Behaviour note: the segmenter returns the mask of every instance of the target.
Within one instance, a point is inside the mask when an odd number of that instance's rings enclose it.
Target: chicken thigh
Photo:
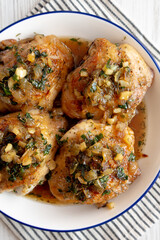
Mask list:
[[[37,109],[32,109],[25,113],[21,112],[13,113],[0,118],[0,192],[7,191],[15,191],[23,195],[29,193],[39,182],[44,180],[47,173],[55,167],[54,156],[56,152],[58,146],[56,140],[55,134],[59,132],[60,135],[59,129],[66,127],[66,120],[62,116],[54,115],[50,118],[49,114],[44,112]]]
[[[33,106],[33,107],[38,106],[42,107],[46,109],[51,110],[53,106],[53,102],[57,95],[60,91],[62,87],[69,70],[71,70],[73,65],[73,58],[70,49],[66,46],[56,37],[52,35],[48,36],[37,35],[32,39],[27,39],[19,41],[13,40],[5,40],[0,43],[0,108],[0,112],[14,112],[20,110],[24,105]]]
[[[55,136],[59,139],[59,145],[61,145],[60,153],[56,156],[56,166],[49,181],[50,190],[55,197],[62,202],[71,203],[98,204],[104,204],[109,200],[125,191],[128,187],[136,178],[141,173],[134,155],[134,134],[132,130],[123,123],[118,123],[117,125],[107,126],[94,120],[83,120],[68,131],[61,139],[57,136]]]
[[[67,115],[72,118],[90,118],[99,119],[104,118],[108,124],[116,123],[118,120],[123,122],[130,121],[134,115],[136,107],[142,100],[147,90],[151,85],[153,79],[153,75],[152,71],[144,61],[137,51],[131,46],[127,44],[123,44],[118,46],[109,42],[107,39],[96,39],[91,45],[88,52],[88,55],[84,57],[83,63],[68,75],[67,81],[63,87],[62,102],[62,108]]]

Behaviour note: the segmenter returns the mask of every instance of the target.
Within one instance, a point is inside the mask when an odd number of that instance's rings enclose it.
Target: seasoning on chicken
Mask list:
[[[56,167],[53,171],[49,183],[50,189],[53,195],[59,200],[65,203],[101,204],[101,206],[114,197],[125,191],[128,187],[136,178],[141,173],[134,155],[134,132],[122,122],[117,123],[117,125],[107,126],[94,120],[84,120],[73,127],[61,138],[57,135],[56,135],[58,143],[61,146],[59,154],[56,158]]]
[[[37,35],[32,39],[27,39],[19,41],[13,40],[5,40],[0,43],[0,108],[0,112],[14,112],[19,110],[25,105],[31,106],[35,107],[36,106],[51,110],[53,106],[53,102],[56,97],[60,91],[63,85],[65,80],[68,73],[73,67],[73,58],[70,49],[66,46],[56,37],[52,35],[48,36]]]
[[[46,174],[55,167],[54,156],[58,147],[56,140],[55,133],[60,134],[59,129],[66,127],[66,121],[63,117],[53,114],[50,118],[49,114],[44,112],[37,109],[32,109],[25,113],[20,112],[9,114],[5,116],[0,118],[0,192],[7,191],[14,191],[24,195],[30,192],[40,181],[44,181]]]
[[[63,87],[62,102],[62,108],[67,115],[72,118],[88,118],[99,119],[103,118],[109,124],[115,124],[118,120],[123,122],[130,121],[135,114],[135,110],[137,106],[142,100],[147,90],[151,85],[153,78],[153,72],[144,61],[137,51],[131,46],[127,44],[118,45],[110,43],[107,39],[96,39],[91,45],[89,49],[88,55],[84,57],[83,63],[68,75],[67,81]]]

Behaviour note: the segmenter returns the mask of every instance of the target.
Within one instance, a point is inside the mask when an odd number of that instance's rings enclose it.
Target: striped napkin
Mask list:
[[[160,176],[156,182],[150,190],[143,199],[131,209],[127,212],[116,219],[106,224],[101,225],[101,226],[86,230],[74,232],[50,232],[39,230],[23,225],[12,220],[1,214],[0,216],[1,218],[19,239],[30,240],[53,240],[51,239],[60,240],[88,240],[92,239],[99,240],[123,240],[121,239],[131,240],[135,239],[136,240],[153,224],[160,219]],[[160,65],[160,52],[141,32],[123,13],[120,8],[116,5],[110,0],[41,0],[38,4],[28,15],[32,15],[43,12],[65,10],[85,12],[99,16],[110,20],[118,24],[126,29],[135,36],[139,38],[148,49]]]

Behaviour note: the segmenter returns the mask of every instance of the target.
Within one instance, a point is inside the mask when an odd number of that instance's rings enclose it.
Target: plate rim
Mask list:
[[[52,12],[48,12],[36,14],[32,16],[28,16],[17,21],[12,23],[1,30],[0,29],[0,34],[9,28],[19,23],[29,19],[32,18],[50,14],[63,14],[65,13],[70,14],[74,14],[85,15],[90,17],[97,18],[110,24],[115,26],[120,29],[124,32],[126,33],[138,43],[145,51],[149,56],[155,65],[158,70],[159,74],[160,72],[160,68],[152,55],[142,42],[128,31],[122,27],[115,23],[109,20],[102,17],[87,13],[83,12],[75,11],[50,11]],[[22,224],[26,226],[35,228],[35,229],[47,231],[58,232],[73,232],[85,230],[92,228],[97,227],[101,225],[105,224],[119,217],[135,206],[147,193],[149,191],[160,175],[160,170],[158,170],[158,172],[156,176],[149,186],[145,191],[136,201],[123,211],[115,216],[107,220],[91,226],[79,228],[78,229],[60,230],[50,229],[39,227],[29,224],[23,222],[16,219],[12,217],[0,210],[0,213],[12,220],[13,220],[18,223]]]

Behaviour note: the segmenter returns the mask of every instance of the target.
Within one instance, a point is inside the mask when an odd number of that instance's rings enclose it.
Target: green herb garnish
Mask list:
[[[133,163],[136,159],[135,155],[134,155],[132,151],[129,156],[128,161],[133,161]]]
[[[25,116],[27,119],[33,119],[30,114],[31,113],[26,113]]]
[[[109,59],[106,64],[107,69],[108,68],[112,68],[111,67],[110,63],[111,59]]]
[[[95,82],[93,82],[90,89],[91,92],[95,92],[97,89],[97,83]]]
[[[59,132],[64,133],[66,132],[66,129],[62,128],[61,129],[60,127]]]
[[[125,174],[124,169],[123,167],[118,167],[117,172],[117,178],[121,179],[122,180],[127,180],[128,178],[129,177]]]
[[[44,155],[48,155],[52,146],[51,144],[47,144],[43,152]]]
[[[123,105],[118,105],[119,108],[123,109],[127,109],[128,107],[128,103],[127,102]]]
[[[15,83],[13,86],[14,91],[15,90],[19,89],[19,83]]]
[[[102,196],[106,195],[107,194],[108,195],[112,192],[109,190],[105,190],[102,194]]]
[[[45,52],[42,52],[41,55],[43,57],[47,57],[49,55]]]
[[[34,168],[38,166],[40,164],[37,162],[33,163],[32,165]]]
[[[86,135],[82,134],[81,137],[82,139],[88,142],[88,137],[87,139]]]
[[[107,76],[103,70],[101,70],[99,75],[102,76],[106,78]]]
[[[100,133],[100,134],[95,136],[94,140],[97,142],[99,141],[104,137],[102,133]]]
[[[11,96],[12,94],[9,89],[8,84],[7,82],[0,82],[0,87],[3,91],[4,92],[4,96]]]
[[[69,139],[59,140],[63,137],[58,134],[56,134],[56,140],[58,145],[61,146],[65,143],[69,141],[67,140]]]
[[[18,113],[17,119],[18,117],[18,120],[24,124],[26,123],[26,119],[19,114]]]
[[[35,141],[33,138],[30,138],[29,142],[26,144],[25,148],[30,149],[30,148],[34,149],[35,147],[36,142]]]

